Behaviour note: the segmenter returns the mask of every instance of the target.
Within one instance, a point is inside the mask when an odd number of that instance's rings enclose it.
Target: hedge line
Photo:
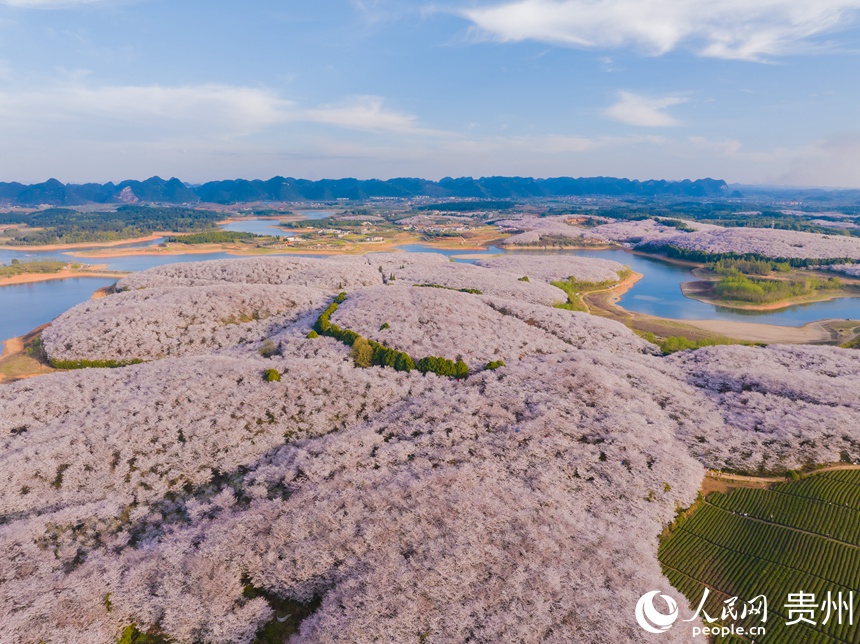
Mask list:
[[[471,294],[482,295],[484,294],[481,290],[474,288],[461,288],[459,289],[451,287],[444,286],[439,284],[431,283],[424,283],[420,284],[414,284],[415,287],[421,287],[442,289]]]
[[[389,366],[398,371],[408,372],[416,368],[422,373],[431,372],[441,376],[464,378],[469,375],[468,365],[462,360],[453,361],[443,357],[429,356],[422,358],[416,362],[406,353],[366,338],[351,330],[342,328],[331,322],[331,316],[347,298],[347,293],[340,293],[335,299],[322,313],[314,324],[314,330],[317,334],[334,338],[350,347],[354,347],[359,340],[361,345],[368,344],[370,356],[356,356],[356,363],[360,366]]]
[[[60,370],[72,370],[92,368],[119,368],[143,363],[144,361],[139,359],[123,360],[99,360],[95,361],[89,360],[64,360],[50,359],[49,362],[52,368]]]

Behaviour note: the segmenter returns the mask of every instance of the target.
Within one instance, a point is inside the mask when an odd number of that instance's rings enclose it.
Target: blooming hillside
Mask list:
[[[526,216],[516,219],[499,221],[495,224],[504,232],[517,232],[502,243],[509,246],[531,246],[549,243],[560,238],[587,246],[609,243],[619,243],[632,244],[673,239],[679,236],[679,229],[652,219],[621,221],[614,221],[587,228],[569,223],[570,217],[535,217]],[[698,222],[684,221],[685,228],[700,231],[723,230],[719,227]]]
[[[273,329],[325,305],[327,295],[322,291],[301,286],[276,286],[256,284],[225,284],[206,286],[148,288],[118,293],[112,297],[87,302],[65,313],[43,334],[43,340],[53,358],[61,360],[105,360],[154,359],[169,356],[203,354],[250,339],[261,340]]]
[[[659,250],[662,246],[672,246],[683,250],[700,252],[710,254],[723,254],[732,253],[740,255],[753,254],[765,257],[785,259],[813,259],[817,260],[844,259],[860,260],[860,238],[844,236],[836,236],[794,231],[752,228],[717,228],[691,233],[683,233],[654,240],[643,242],[641,246]]]
[[[593,282],[616,281],[620,272],[624,270],[624,266],[615,261],[597,258],[588,258],[571,255],[503,255],[490,258],[478,260],[476,265],[515,274],[519,278],[526,277],[530,280],[538,280],[549,282],[567,279],[573,277],[580,282]]]
[[[442,258],[389,254],[334,260],[260,258],[177,265],[147,271],[122,280],[128,290],[62,315],[44,341],[52,358],[119,361],[133,355],[149,361],[128,367],[61,372],[0,387],[0,642],[110,643],[129,625],[157,629],[181,643],[248,643],[276,615],[265,597],[248,598],[245,585],[315,606],[293,642],[650,642],[632,617],[638,596],[655,588],[684,602],[670,587],[657,562],[657,536],[678,509],[695,500],[706,467],[764,468],[860,457],[860,357],[833,347],[714,347],[666,358],[619,323],[552,307],[543,290],[555,276],[604,277],[619,268],[592,260],[488,261],[481,267],[456,267]],[[400,358],[395,368],[362,362],[360,343],[375,351],[464,361],[470,373],[452,377],[421,372]],[[661,642],[687,641],[683,630],[662,634]]]

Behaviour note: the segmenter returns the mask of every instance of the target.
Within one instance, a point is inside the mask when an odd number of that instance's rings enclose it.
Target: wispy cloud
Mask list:
[[[664,111],[669,107],[686,102],[685,98],[676,96],[658,97],[649,97],[622,90],[619,94],[619,100],[603,112],[604,116],[628,125],[643,127],[670,127],[680,125],[679,120]]]
[[[0,92],[0,116],[7,126],[36,129],[52,123],[87,123],[104,126],[127,126],[130,131],[157,130],[169,133],[179,130],[189,133],[200,132],[225,137],[249,135],[279,124],[298,122],[316,123],[360,131],[423,134],[441,134],[421,127],[416,116],[387,109],[382,97],[362,96],[350,98],[338,104],[306,107],[280,97],[269,89],[215,84],[173,87],[157,86],[96,86],[74,81],[32,91]]]
[[[38,127],[60,122],[96,122],[104,126],[125,124],[136,130],[152,126],[168,128],[187,127],[193,130],[212,129],[233,135],[253,132],[283,120],[283,113],[292,108],[292,104],[263,89],[222,85],[209,85],[174,87],[156,86],[96,86],[75,82],[69,82],[30,91],[0,92],[0,114],[7,123],[13,123],[20,127]]]
[[[633,46],[651,55],[661,55],[683,46],[689,47],[702,56],[730,59],[760,60],[797,51],[816,37],[845,27],[856,19],[860,10],[860,0],[726,0],[515,0],[507,2],[463,9],[457,12],[473,23],[475,37],[508,42],[534,40],[572,47],[609,49]]]
[[[327,124],[350,129],[417,134],[444,134],[441,132],[422,128],[415,116],[388,110],[384,107],[384,98],[376,96],[356,96],[338,104],[322,106],[318,108],[294,111],[290,116],[291,119]]]

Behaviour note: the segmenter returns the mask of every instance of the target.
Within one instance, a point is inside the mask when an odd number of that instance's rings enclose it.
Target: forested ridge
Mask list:
[[[224,217],[214,212],[181,207],[150,207],[127,205],[109,211],[94,211],[63,208],[51,208],[30,213],[14,212],[0,214],[0,224],[24,224],[28,228],[5,244],[25,246],[53,244],[68,244],[88,242],[108,242],[145,236],[160,231],[183,232],[216,230],[216,223]]]
[[[115,203],[129,198],[145,202],[175,203],[180,204],[201,201],[213,203],[234,203],[264,201],[324,201],[340,199],[362,200],[377,197],[408,198],[422,196],[441,198],[451,197],[498,200],[561,196],[596,195],[629,196],[678,196],[701,197],[725,195],[728,191],[724,181],[709,179],[674,181],[657,180],[643,181],[607,177],[585,178],[564,177],[545,179],[518,177],[445,178],[438,181],[415,178],[398,178],[387,180],[328,179],[316,181],[281,177],[264,180],[250,180],[240,179],[208,182],[201,185],[188,185],[175,178],[168,180],[154,177],[144,181],[125,181],[118,184],[64,184],[54,179],[38,184],[0,183],[0,203],[24,206],[36,206],[42,204],[69,206],[91,203]]]

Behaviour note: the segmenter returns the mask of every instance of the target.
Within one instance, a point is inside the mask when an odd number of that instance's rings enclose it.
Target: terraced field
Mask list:
[[[768,600],[767,636],[756,638],[757,642],[780,644],[819,644],[860,643],[860,624],[857,606],[860,601],[860,471],[833,471],[808,477],[797,482],[776,484],[769,489],[739,489],[726,494],[712,493],[693,514],[681,522],[661,546],[659,555],[666,575],[675,587],[687,597],[695,610],[706,586],[712,590],[704,611],[711,617],[719,617],[725,601],[734,596],[745,602],[763,594]],[[816,622],[815,626],[805,623],[785,625],[799,615],[788,616],[788,595],[801,592],[815,594],[816,611],[803,614]],[[844,605],[840,625],[836,606],[829,611],[821,605],[827,601],[829,591],[834,602],[840,592],[845,603],[854,591],[853,624]],[[760,625],[758,618],[735,622],[740,625]]]

